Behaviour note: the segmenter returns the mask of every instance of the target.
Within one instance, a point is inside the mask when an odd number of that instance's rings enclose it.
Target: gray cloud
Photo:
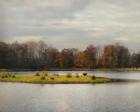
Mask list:
[[[13,41],[17,40],[22,41],[30,39],[40,40],[38,39],[46,40],[50,44],[61,49],[65,47],[74,47],[83,48],[89,44],[100,44],[104,45],[105,44],[119,42],[127,46],[131,49],[136,51],[140,50],[139,48],[140,40],[140,0],[125,0],[121,1],[113,0],[50,0],[8,0],[0,0],[1,4],[0,5],[0,41]]]

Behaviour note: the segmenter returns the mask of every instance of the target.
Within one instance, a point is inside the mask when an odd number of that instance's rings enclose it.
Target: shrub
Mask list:
[[[83,73],[83,76],[87,76],[87,73]]]
[[[15,75],[13,75],[12,78],[15,78]]]
[[[54,77],[49,78],[52,80],[54,80]]]
[[[8,75],[3,76],[6,78],[8,78]]]
[[[93,74],[92,79],[92,80],[96,80],[94,79],[96,78]]]
[[[42,75],[41,80],[45,80],[45,77],[43,76]]]
[[[67,76],[67,78],[71,78],[72,76],[72,74],[68,73]]]
[[[2,79],[6,77],[4,76],[1,77]]]
[[[40,76],[40,74],[38,72],[34,75],[36,76]]]

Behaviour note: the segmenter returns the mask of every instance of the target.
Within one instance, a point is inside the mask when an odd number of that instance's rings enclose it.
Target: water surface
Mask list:
[[[140,112],[140,83],[138,82],[133,83],[128,82],[130,83],[119,83],[97,84],[94,85],[90,84],[69,84],[63,85],[65,84],[51,85],[49,84],[45,85],[35,84],[5,83],[0,83],[0,112]]]

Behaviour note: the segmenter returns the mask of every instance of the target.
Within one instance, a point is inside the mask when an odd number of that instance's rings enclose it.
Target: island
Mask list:
[[[65,75],[53,74],[55,75],[50,75],[46,72],[39,72],[35,74],[25,75],[16,75],[12,73],[5,72],[1,72],[0,75],[0,81],[3,82],[11,82],[26,83],[43,84],[87,84],[92,83],[90,84],[101,83],[107,83],[112,82],[112,79],[104,77],[101,77],[91,76],[86,73],[84,73],[81,75],[77,74],[73,75],[69,73]]]

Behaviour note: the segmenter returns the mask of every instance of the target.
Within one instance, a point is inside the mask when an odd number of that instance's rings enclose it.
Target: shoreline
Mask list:
[[[135,82],[140,82],[140,80],[136,80],[126,79],[111,79],[107,81],[103,81],[101,82],[102,81],[98,82],[33,82],[19,81],[12,81],[4,80],[0,80],[0,83],[19,83],[32,84],[99,84],[112,83],[122,83]]]
[[[140,80],[128,79],[116,79],[104,77],[94,77],[94,80],[92,76],[80,76],[78,77],[74,76],[68,77],[63,75],[59,76],[43,76],[27,75],[15,75],[13,79],[13,77],[9,77],[3,78],[0,76],[0,82],[4,82],[19,83],[24,83],[39,84],[96,84],[109,83],[130,82],[140,82]]]
[[[87,73],[86,72],[81,75],[77,74],[73,75],[70,73],[64,74],[66,75],[59,74],[49,75],[47,71],[39,71],[34,74],[30,73],[32,74],[25,75],[21,74],[19,76],[19,74],[17,75],[11,72],[12,73],[8,72],[1,72],[0,70],[0,82],[9,82],[26,83],[43,84],[90,84],[103,83],[120,82],[133,82],[140,81],[140,80],[128,79],[116,79],[105,77],[99,77],[87,75],[89,74]],[[114,71],[119,70],[118,72],[124,71],[124,69],[115,69],[111,69],[112,70]],[[110,69],[109,69],[100,69],[101,72],[101,70],[110,71]],[[131,69],[125,69],[126,70],[133,70]]]
[[[57,76],[59,75],[50,76],[45,74],[41,75],[36,75],[38,74],[34,75],[8,75],[10,74],[6,75],[1,73],[0,76],[0,82],[10,82],[25,83],[41,84],[90,84],[103,83],[107,83],[112,82],[112,79],[104,77],[99,77],[84,75],[79,75],[75,76],[69,75],[61,75]]]

